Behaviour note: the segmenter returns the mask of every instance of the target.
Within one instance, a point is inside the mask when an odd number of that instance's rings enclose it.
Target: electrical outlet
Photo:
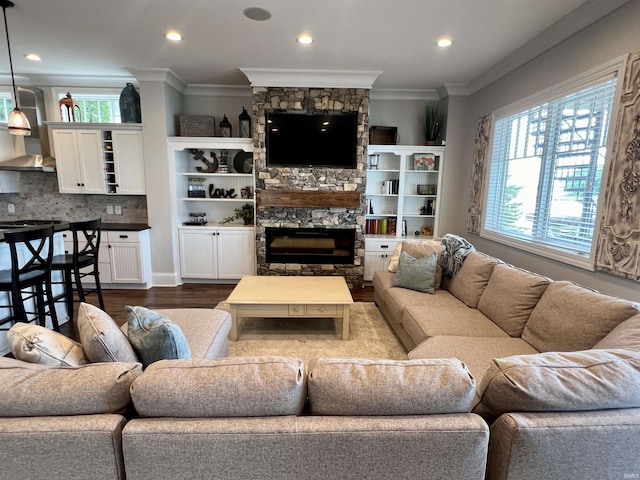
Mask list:
[[[113,205],[107,205],[106,209],[106,213],[110,215],[113,215],[114,213],[114,209]]]
[[[8,206],[8,213],[15,213],[15,204],[11,203],[9,203]]]
[[[116,205],[114,208],[114,212],[116,215],[120,215],[122,214],[122,210],[120,205]]]

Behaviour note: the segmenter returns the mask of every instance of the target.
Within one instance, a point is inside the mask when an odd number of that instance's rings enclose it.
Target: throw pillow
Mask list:
[[[127,306],[128,316],[128,337],[131,344],[145,368],[152,363],[164,359],[191,359],[191,353],[186,339],[181,329],[176,324],[166,317],[158,313],[143,307],[135,307]]]
[[[402,247],[402,251],[406,252],[409,255],[417,259],[422,258],[435,252],[438,257],[436,264],[436,269],[434,285],[434,289],[439,289],[441,285],[442,273],[442,269],[440,263],[441,258],[444,250],[444,246],[440,244],[436,244],[432,242],[429,243],[421,241],[412,241],[406,240],[401,243]]]
[[[87,356],[91,362],[139,362],[137,356],[126,336],[120,329],[116,322],[105,312],[90,304],[81,303],[78,311],[77,326],[82,346]]]
[[[41,326],[18,322],[8,331],[7,336],[13,356],[17,359],[31,363],[56,366],[76,366],[89,363],[81,344],[70,339],[61,334]]]
[[[433,246],[437,248],[441,248],[444,250],[441,241],[437,240],[405,240],[397,244],[393,252],[388,266],[387,271],[392,273],[396,273],[398,269],[399,260],[400,254],[403,249],[403,243],[411,243],[429,245]]]
[[[640,407],[640,353],[621,349],[613,350],[589,350],[562,353],[554,352],[498,358],[492,360],[478,387],[479,402],[473,410],[490,421],[507,412],[581,411]]]
[[[434,287],[436,270],[437,256],[435,252],[420,259],[416,259],[405,252],[401,252],[398,271],[393,280],[392,286],[405,288],[431,294],[435,293]]]

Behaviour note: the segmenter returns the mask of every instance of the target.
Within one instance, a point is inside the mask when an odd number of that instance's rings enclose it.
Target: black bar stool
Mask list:
[[[35,320],[42,326],[46,326],[46,315],[51,317],[53,329],[59,332],[59,326],[52,295],[50,278],[53,253],[53,226],[29,228],[14,232],[4,232],[5,242],[10,246],[11,270],[0,270],[0,291],[10,292],[10,305],[1,305],[11,309],[11,315],[0,320],[0,330],[8,330],[16,322],[31,322]],[[32,311],[30,304],[31,299],[34,303]]]
[[[54,285],[59,284],[64,284],[64,292],[53,297],[55,303],[64,299],[70,321],[74,318],[74,302],[85,302],[88,294],[97,293],[100,308],[104,311],[104,303],[101,290],[98,267],[98,256],[101,237],[101,218],[93,220],[70,223],[69,229],[72,233],[73,241],[73,250],[71,254],[54,255],[51,268],[53,272],[59,271],[63,273],[63,282],[50,282]],[[91,288],[82,284],[82,279],[91,275],[94,279],[95,286]],[[77,301],[74,297],[75,291],[77,295]]]

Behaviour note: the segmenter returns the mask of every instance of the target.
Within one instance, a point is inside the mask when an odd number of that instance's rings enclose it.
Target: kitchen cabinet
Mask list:
[[[151,262],[149,229],[140,231],[102,231],[98,262],[101,284],[110,288],[151,288]],[[65,251],[70,254],[73,248],[72,235],[65,231]],[[86,278],[87,283],[91,284],[90,277]]]
[[[246,275],[255,275],[255,233],[253,227],[179,227],[179,243],[181,274],[182,278],[205,279],[239,279]]]
[[[375,271],[387,271],[393,251],[401,240],[395,240],[381,236],[370,235],[365,238],[364,276],[364,281],[372,281]]]
[[[93,194],[142,195],[146,193],[144,173],[144,161],[141,126],[137,125],[97,124],[83,124],[79,128],[78,124],[58,123],[47,123],[51,128],[59,187],[60,193]]]
[[[101,132],[96,130],[61,130],[53,129],[52,135],[56,159],[56,169],[60,193],[93,194],[106,194],[106,189],[101,144]]]

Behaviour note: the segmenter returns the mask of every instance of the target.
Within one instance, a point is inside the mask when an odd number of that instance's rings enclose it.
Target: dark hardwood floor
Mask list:
[[[104,309],[119,325],[127,322],[127,312],[124,306],[143,306],[150,309],[171,308],[213,308],[228,297],[234,288],[234,284],[186,284],[176,287],[154,287],[148,290],[125,290],[103,289]],[[351,293],[355,302],[373,302],[373,286],[366,286],[362,288],[352,289]],[[67,324],[61,326],[61,333],[78,340],[77,330],[74,324]],[[95,294],[87,295],[87,303],[98,306],[98,300]],[[76,318],[77,316],[77,303],[76,305]]]

